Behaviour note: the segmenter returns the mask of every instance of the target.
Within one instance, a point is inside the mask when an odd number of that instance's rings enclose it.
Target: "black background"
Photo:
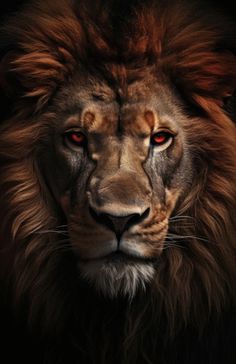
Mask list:
[[[234,0],[204,0],[204,1],[212,6],[212,8],[215,8],[219,7],[222,12],[228,14],[236,20],[236,1]],[[23,3],[30,1],[31,0],[0,0],[0,16],[3,17],[7,14],[16,11],[20,6]]]

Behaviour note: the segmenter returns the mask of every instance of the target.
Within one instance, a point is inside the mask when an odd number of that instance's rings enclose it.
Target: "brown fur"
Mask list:
[[[175,342],[176,335],[187,328],[194,335],[208,333],[209,322],[220,320],[235,305],[236,199],[236,150],[235,145],[236,129],[229,115],[224,110],[224,99],[230,96],[236,87],[236,58],[230,49],[232,39],[231,28],[218,19],[179,1],[170,1],[167,6],[163,3],[147,1],[147,7],[139,3],[134,10],[127,8],[128,22],[115,2],[91,2],[80,1],[74,10],[67,0],[51,1],[42,1],[26,8],[10,20],[3,30],[3,41],[7,54],[2,60],[0,73],[1,93],[7,106],[0,128],[1,180],[0,184],[1,208],[2,280],[8,283],[8,295],[12,296],[11,305],[17,308],[27,307],[27,315],[22,315],[36,335],[42,335],[50,343],[64,338],[66,329],[73,339],[66,338],[65,342],[72,346],[79,363],[111,363],[114,352],[118,353],[117,363],[158,363],[158,342],[162,348],[166,342]],[[114,302],[92,297],[97,303],[86,303],[92,293],[81,283],[77,283],[70,253],[55,245],[56,237],[52,230],[60,223],[59,212],[39,170],[37,159],[40,154],[40,142],[44,139],[54,115],[50,111],[50,101],[62,86],[72,79],[76,68],[84,68],[107,79],[124,97],[127,83],[141,78],[146,66],[153,67],[160,80],[164,78],[173,83],[184,99],[187,111],[191,111],[189,127],[189,149],[195,156],[196,178],[190,194],[179,205],[174,213],[193,217],[196,224],[179,228],[178,234],[190,237],[183,241],[184,249],[174,247],[163,252],[165,259],[151,288],[144,296],[137,296],[133,303]],[[180,350],[173,343],[173,355],[160,349],[160,363],[174,363]],[[185,352],[182,363],[192,363]],[[43,235],[38,233],[41,229],[52,231]],[[51,354],[50,350],[45,355],[50,359],[57,351]],[[72,322],[76,322],[79,329],[73,326]],[[158,326],[163,328],[158,333]]]

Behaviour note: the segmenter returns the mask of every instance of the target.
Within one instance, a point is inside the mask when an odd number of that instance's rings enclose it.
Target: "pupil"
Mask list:
[[[166,136],[164,135],[157,135],[156,138],[155,138],[158,143],[164,142],[166,138]]]
[[[72,134],[72,139],[79,142],[82,141],[83,138],[81,134]]]

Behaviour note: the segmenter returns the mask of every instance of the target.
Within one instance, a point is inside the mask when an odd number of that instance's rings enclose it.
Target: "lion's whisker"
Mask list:
[[[51,245],[55,245],[59,244],[58,245],[66,242],[69,243],[70,243],[70,239],[67,237],[68,238],[55,240],[49,241],[51,240],[47,241],[47,244]]]
[[[188,215],[182,215],[180,214],[178,215],[179,214],[175,215],[169,218],[170,222],[171,221],[179,219],[184,219],[197,220],[193,217]]]
[[[67,235],[68,233],[68,231],[66,230],[57,230],[50,229],[46,230],[40,230],[35,232],[35,234],[48,234],[52,233],[56,234]]]
[[[64,252],[71,251],[71,250],[73,246],[70,241],[69,239],[65,239],[61,240],[52,242],[51,243],[49,246],[49,249],[48,249],[50,253],[60,251],[60,252]]]
[[[171,241],[167,240],[165,242],[165,246],[164,244],[163,250],[165,250],[175,247],[179,248],[183,248],[184,249],[185,247],[179,244],[178,245],[176,241],[171,239]]]
[[[205,238],[196,236],[197,235],[181,235],[174,233],[168,233],[167,236],[168,237],[176,239],[194,239],[205,242],[209,243],[213,243],[213,242]]]

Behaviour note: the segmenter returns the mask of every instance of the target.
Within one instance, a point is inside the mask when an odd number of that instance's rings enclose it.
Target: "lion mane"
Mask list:
[[[96,1],[42,0],[32,2],[7,20],[1,30],[0,92],[1,96],[0,147],[1,170],[0,175],[1,258],[2,328],[5,334],[5,347],[16,348],[25,363],[123,363],[186,363],[235,363],[233,331],[235,310],[236,264],[236,129],[232,116],[225,106],[236,87],[235,35],[232,24],[210,11],[182,1],[131,1],[126,4],[122,1]],[[99,74],[110,82],[126,83],[126,67],[132,72],[134,79],[142,77],[142,69],[154,64],[160,76],[166,75],[183,100],[189,120],[190,138],[188,147],[194,158],[196,177],[190,192],[177,208],[176,215],[189,217],[194,223],[186,223],[178,226],[178,234],[183,237],[179,245],[164,251],[164,256],[153,283],[146,292],[139,293],[131,300],[124,298],[109,299],[98,295],[79,279],[75,266],[75,259],[70,249],[57,241],[56,227],[61,224],[61,213],[39,167],[40,147],[48,132],[53,116],[50,104],[57,91],[72,79],[78,63],[85,65],[89,71]],[[12,349],[7,355],[10,363]]]

